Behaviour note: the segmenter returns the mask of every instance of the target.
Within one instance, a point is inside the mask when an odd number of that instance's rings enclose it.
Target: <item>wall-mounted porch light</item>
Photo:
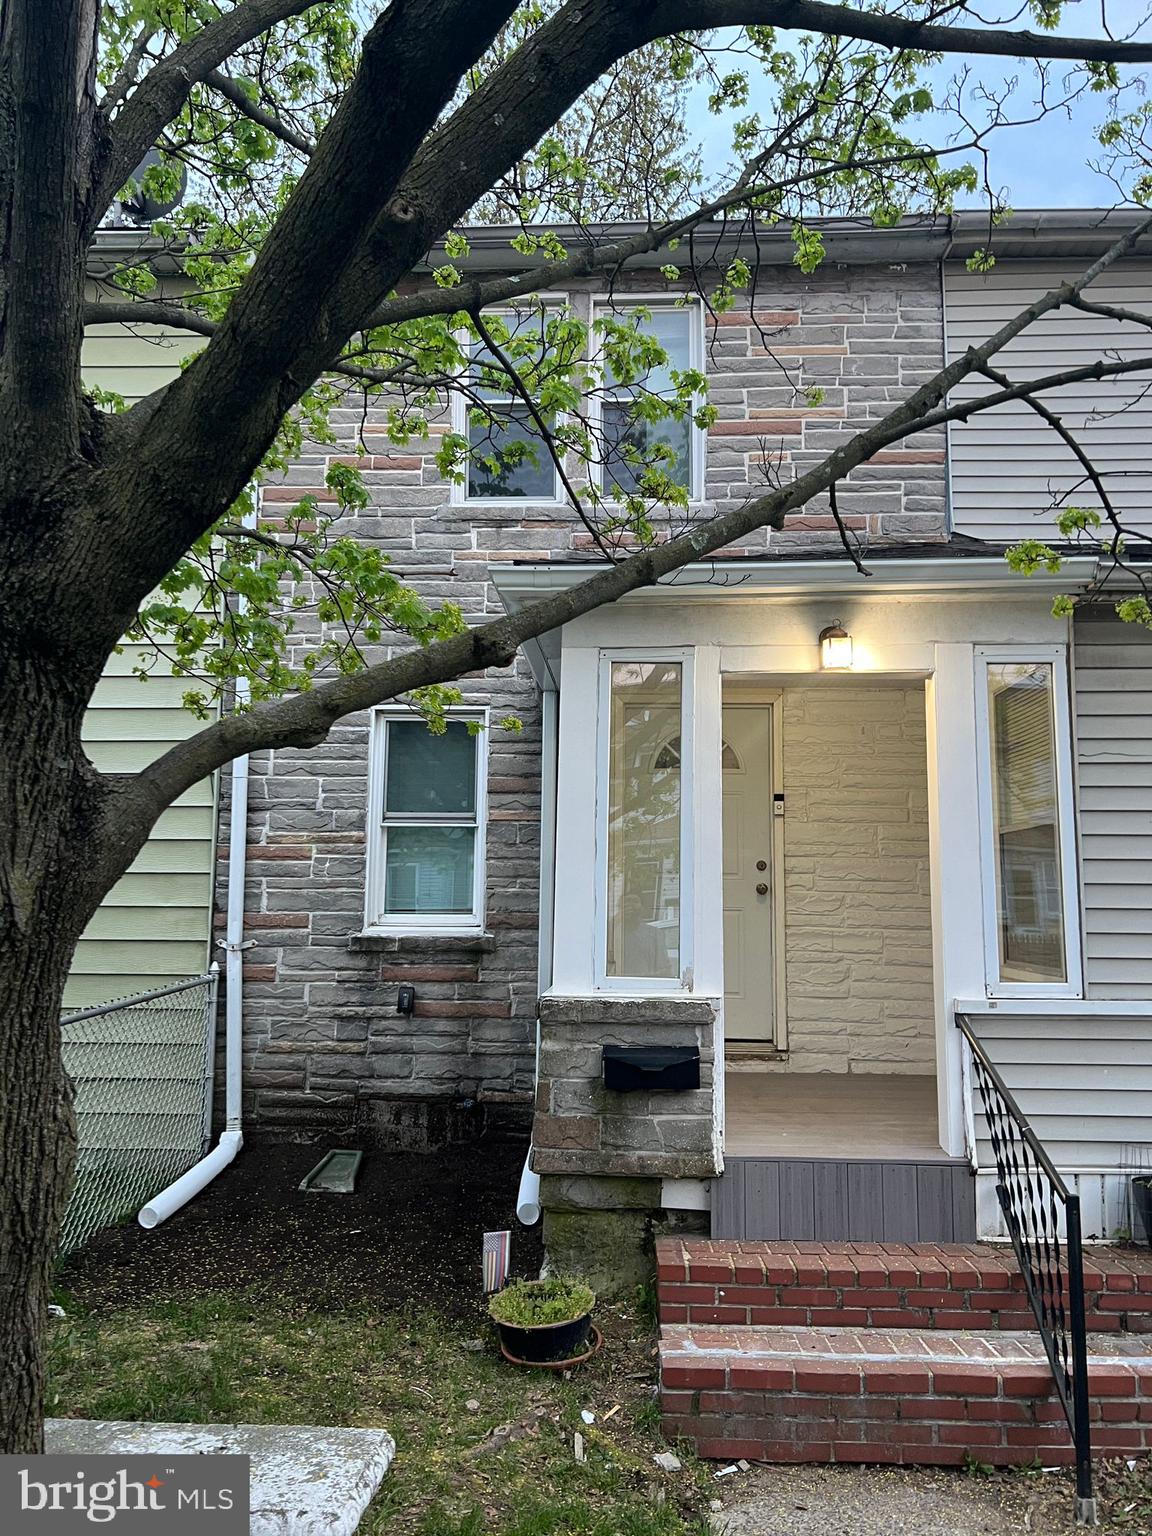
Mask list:
[[[850,670],[853,664],[853,643],[850,635],[838,622],[823,629],[819,636],[822,670]]]

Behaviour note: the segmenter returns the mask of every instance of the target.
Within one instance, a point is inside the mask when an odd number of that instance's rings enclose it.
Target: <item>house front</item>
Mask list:
[[[245,1110],[253,1134],[353,1136],[424,1148],[488,1132],[532,1133],[524,1204],[542,1207],[551,1260],[618,1283],[646,1271],[652,1234],[679,1231],[752,1238],[952,1241],[1003,1234],[989,1151],[956,1015],[969,1017],[1059,1167],[1079,1186],[1088,1232],[1109,1237],[1126,1224],[1128,1175],[1152,1159],[1152,639],[1102,604],[1054,618],[1053,597],[1087,590],[1101,574],[1092,549],[1070,552],[1059,574],[1017,575],[1003,551],[1023,536],[1049,537],[1059,495],[1088,503],[1075,461],[1044,423],[1014,405],[899,444],[850,474],[838,504],[867,577],[847,557],[826,504],[527,646],[511,667],[463,680],[464,702],[438,738],[399,704],[343,720],[322,747],[257,754],[250,765],[244,924]],[[964,265],[984,233],[966,216],[878,230],[829,221],[825,265],[802,275],[782,237],[761,239],[754,292],[717,317],[652,264],[623,274],[609,302],[645,308],[674,364],[703,367],[719,419],[707,430],[686,427],[677,460],[697,516],[711,516],[804,469],[939,368],[944,358],[1107,249],[1127,215],[1016,214],[987,276]],[[430,598],[450,597],[477,621],[583,579],[596,556],[551,472],[529,464],[448,487],[433,463],[437,437],[398,450],[369,405],[334,412],[339,445],[313,445],[262,498],[266,523],[309,491],[324,502],[327,460],[360,448],[372,502],[337,526],[390,552],[396,572]],[[1147,524],[1152,414],[1135,387],[1113,385],[1064,401],[1135,524]],[[1006,356],[1006,367],[1141,345],[1139,330],[1060,310]],[[1099,281],[1098,297],[1147,309],[1152,292],[1148,254],[1138,252]],[[512,259],[502,233],[475,236],[472,259],[493,268]],[[607,296],[582,282],[561,298],[590,318]]]

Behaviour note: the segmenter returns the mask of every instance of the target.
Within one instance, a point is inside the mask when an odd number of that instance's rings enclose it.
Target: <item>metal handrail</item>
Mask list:
[[[956,1014],[956,1022],[970,1052],[996,1166],[996,1192],[1075,1447],[1077,1522],[1091,1526],[1097,1523],[1091,1456],[1081,1215],[1079,1196],[1070,1190],[965,1015]],[[1059,1206],[1064,1208],[1064,1240],[1060,1236]]]

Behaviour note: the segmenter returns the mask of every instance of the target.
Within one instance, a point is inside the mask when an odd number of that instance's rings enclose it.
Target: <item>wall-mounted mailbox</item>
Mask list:
[[[700,1053],[698,1047],[629,1047],[605,1044],[602,1048],[603,1080],[606,1089],[620,1092],[641,1091],[686,1091],[700,1088]]]

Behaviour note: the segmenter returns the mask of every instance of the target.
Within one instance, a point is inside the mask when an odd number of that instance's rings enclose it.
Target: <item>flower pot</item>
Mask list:
[[[578,1318],[562,1322],[528,1326],[522,1326],[493,1320],[506,1356],[527,1364],[537,1364],[568,1361],[584,1354],[587,1348],[591,1323],[591,1311]]]
[[[1133,1178],[1131,1182],[1133,1205],[1142,1225],[1146,1241],[1152,1248],[1152,1175],[1142,1175]],[[1135,1241],[1139,1235],[1135,1230],[1132,1235]]]

